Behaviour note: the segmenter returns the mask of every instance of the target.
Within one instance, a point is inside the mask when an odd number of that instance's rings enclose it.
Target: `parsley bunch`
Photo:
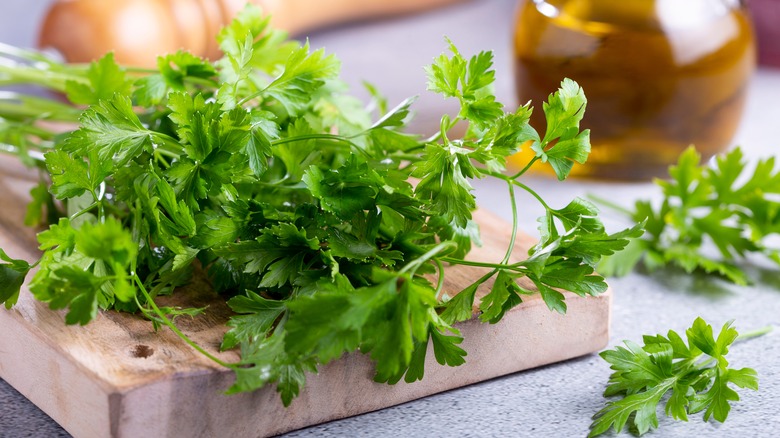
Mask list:
[[[670,180],[657,180],[663,194],[663,202],[655,209],[650,201],[637,201],[633,211],[599,200],[628,215],[632,221],[645,224],[646,232],[643,239],[634,241],[618,255],[604,259],[598,270],[605,275],[623,275],[632,270],[641,261],[650,271],[670,264],[689,272],[696,270],[720,275],[734,283],[743,285],[749,282],[748,275],[734,263],[752,253],[762,255],[780,265],[780,248],[771,246],[772,237],[780,233],[780,204],[774,195],[780,194],[780,171],[776,170],[774,158],[760,160],[750,172],[741,150],[737,148],[716,157],[712,166],[702,164],[700,156],[694,148],[689,148],[680,156],[677,164],[669,169]],[[712,250],[721,257],[708,257],[708,246]]]
[[[657,407],[667,394],[664,412],[677,420],[688,421],[688,415],[704,411],[704,422],[712,418],[720,422],[725,422],[731,407],[730,402],[739,401],[739,396],[729,384],[742,388],[758,389],[757,372],[751,368],[731,369],[726,357],[730,346],[736,339],[763,335],[767,329],[741,336],[732,326],[732,322],[727,322],[715,338],[711,326],[698,317],[690,328],[686,330],[687,345],[680,335],[670,329],[666,337],[660,335],[643,337],[643,347],[631,341],[624,341],[626,347],[620,347],[600,353],[615,372],[610,376],[609,385],[604,393],[604,397],[623,396],[620,400],[608,402],[606,406],[595,415],[589,436],[593,437],[605,433],[611,428],[618,433],[628,424],[630,429],[640,435],[658,427]]]
[[[587,102],[581,88],[568,79],[544,106],[548,129],[542,136],[528,124],[532,109],[528,104],[506,114],[492,92],[492,54],[486,51],[467,59],[450,43],[451,54],[438,56],[427,70],[429,89],[460,102],[459,113],[441,117],[441,130],[429,139],[403,132],[412,98],[389,110],[383,98],[375,94],[376,115],[343,91],[337,58],[288,40],[257,9],[248,8],[217,37],[225,57],[213,63],[183,52],[161,56],[156,70],[119,67],[110,54],[88,66],[63,66],[32,52],[0,47],[8,61],[0,69],[1,83],[36,83],[63,92],[72,103],[89,106],[83,111],[56,101],[14,94],[0,96],[2,149],[41,169],[41,184],[33,190],[27,224],[50,224],[37,236],[43,255],[33,265],[0,254],[1,300],[9,307],[17,300],[22,280],[34,266],[38,268],[29,285],[34,297],[57,309],[67,309],[66,324],[88,324],[101,308],[143,313],[157,325],[164,324],[201,352],[237,374],[231,392],[247,391],[274,383],[288,405],[305,382],[305,373],[354,350],[369,354],[376,364],[376,381],[393,383],[420,379],[429,342],[439,363],[454,366],[465,362],[460,333],[453,323],[472,318],[478,288],[490,287],[478,304],[483,321],[494,323],[532,292],[516,281],[528,276],[551,310],[566,312],[563,289],[582,296],[602,294],[608,286],[593,270],[601,257],[616,252],[641,233],[639,227],[608,235],[592,204],[579,198],[563,208],[552,208],[520,180],[528,167],[512,175],[505,174],[505,159],[526,142],[537,153],[531,162],[548,162],[563,180],[575,162],[584,163],[590,150],[588,131],[578,129]],[[199,271],[206,275],[234,312],[221,348],[242,350],[239,363],[225,363],[188,339],[172,322],[176,315],[201,313],[204,309],[159,308],[154,298],[173,293]],[[514,218],[506,253],[500,260],[471,261],[464,258],[479,237],[471,179],[493,177],[506,184]],[[540,222],[541,239],[523,262],[509,263],[519,220],[514,190],[531,192],[547,210]],[[486,274],[452,298],[442,292],[448,263],[483,267]],[[56,135],[38,121],[79,122],[76,131]],[[448,137],[457,122],[468,126],[463,139]]]

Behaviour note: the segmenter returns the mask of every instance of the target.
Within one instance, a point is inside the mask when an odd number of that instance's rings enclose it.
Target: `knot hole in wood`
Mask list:
[[[154,349],[149,346],[141,344],[137,344],[132,348],[130,353],[132,357],[139,358],[147,358],[154,354]]]

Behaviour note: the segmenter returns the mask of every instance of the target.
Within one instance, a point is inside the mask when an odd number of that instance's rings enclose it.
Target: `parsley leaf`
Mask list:
[[[0,248],[0,260],[8,263],[0,263],[0,303],[4,303],[6,308],[9,309],[16,303],[19,297],[21,287],[27,274],[31,268],[27,261],[12,259]]]
[[[73,157],[64,151],[59,150],[47,153],[45,157],[47,167],[52,179],[51,192],[59,198],[72,198],[80,195],[87,191],[91,192],[95,191],[105,178],[109,175],[110,171],[100,164],[102,162],[93,155],[93,159],[87,163],[82,159]]]
[[[467,61],[460,53],[453,43],[448,39],[449,48],[454,56],[448,57],[443,54],[436,58],[431,66],[426,69],[428,77],[428,89],[448,97],[455,97],[459,99],[461,106],[460,116],[481,128],[487,127],[493,122],[504,114],[502,107],[492,94],[492,85],[495,80],[495,72],[491,70],[493,63],[493,52],[482,52]]]
[[[731,322],[725,323],[718,337],[714,337],[712,327],[701,318],[697,318],[690,329],[686,329],[687,345],[677,333],[670,330],[667,335],[645,336],[643,347],[631,341],[624,341],[625,347],[619,347],[601,353],[602,358],[611,364],[613,371],[604,396],[623,396],[620,400],[608,402],[606,406],[595,415],[589,436],[601,435],[611,428],[618,434],[627,424],[640,435],[658,427],[657,407],[665,395],[671,393],[665,404],[665,413],[676,419],[687,421],[688,415],[704,411],[704,422],[712,418],[723,423],[729,414],[731,403],[739,400],[739,396],[728,384],[757,391],[758,387],[757,373],[749,368],[736,369],[730,368],[726,356],[730,345],[737,339],[738,335]]]
[[[124,95],[129,94],[131,87],[131,81],[127,78],[124,70],[116,63],[113,53],[110,52],[98,60],[91,63],[86,75],[87,83],[75,80],[68,80],[65,84],[65,91],[68,98],[73,103],[86,105],[95,104],[102,100],[110,100],[116,93]]]
[[[415,189],[415,193],[422,198],[430,201],[427,207],[432,214],[440,216],[447,222],[452,222],[460,227],[465,228],[472,217],[471,213],[476,207],[476,202],[472,193],[473,189],[467,178],[474,178],[477,173],[471,164],[466,150],[461,150],[455,147],[443,147],[439,145],[427,145],[425,158],[417,164],[413,176],[422,178]]]
[[[99,306],[107,308],[113,304],[115,299],[125,302],[132,300],[135,296],[135,290],[130,281],[131,277],[128,271],[131,264],[135,262],[138,249],[129,232],[115,218],[108,218],[105,222],[96,224],[85,222],[77,229],[73,228],[69,220],[62,218],[59,224],[51,226],[49,230],[39,235],[41,249],[47,250],[40,262],[40,268],[31,281],[30,289],[38,300],[49,303],[52,309],[69,309],[65,319],[66,324],[77,324],[85,325],[95,318]]]
[[[589,130],[579,131],[579,125],[584,113],[587,101],[583,91],[575,82],[569,79],[563,79],[560,90],[550,95],[549,100],[545,103],[543,108],[547,122],[547,130],[541,142],[534,142],[532,148],[543,162],[549,162],[560,181],[567,177],[575,162],[584,164],[590,152]]]
[[[502,269],[496,277],[490,292],[482,300],[480,304],[480,309],[483,313],[479,316],[482,321],[494,323],[498,322],[508,310],[522,302],[520,295],[525,294],[531,294],[531,292],[520,287],[516,282],[517,275],[513,275]],[[544,292],[540,290],[544,297]]]
[[[344,166],[333,170],[321,170],[315,166],[311,166],[304,174],[303,179],[313,196],[320,200],[322,208],[333,213],[342,219],[349,220],[360,211],[367,210],[376,205],[376,199],[382,185],[382,181],[378,174],[368,167],[367,163],[359,163],[351,158]]]
[[[221,348],[225,350],[233,348],[243,339],[257,341],[267,334],[276,320],[286,309],[283,302],[268,300],[253,292],[247,290],[247,295],[234,297],[228,301],[228,305],[239,315],[232,318],[227,325],[232,328],[225,334]]]
[[[304,46],[293,51],[288,58],[282,73],[261,92],[275,99],[291,114],[296,114],[308,105],[313,94],[324,85],[326,80],[336,77],[341,65],[333,55],[326,55],[322,49],[310,53],[308,41]]]
[[[650,270],[669,265],[680,267],[688,273],[697,270],[718,275],[737,284],[747,284],[750,280],[745,272],[736,265],[751,253],[762,255],[780,264],[779,250],[771,245],[772,237],[779,232],[780,204],[769,194],[780,193],[780,171],[775,170],[775,158],[760,160],[750,169],[739,148],[717,156],[712,166],[702,164],[700,155],[691,147],[679,156],[678,163],[669,169],[670,179],[657,181],[664,196],[659,206],[654,206],[648,201],[637,201],[633,210],[626,212],[632,220],[645,223],[647,233],[644,239],[634,244],[628,254],[620,253],[604,260],[601,271],[606,275],[626,274],[638,263],[643,263]]]
[[[170,139],[164,134],[155,132],[145,128],[140,120],[133,110],[131,101],[127,96],[120,94],[115,94],[111,99],[103,100],[87,109],[80,118],[81,127],[63,142],[62,150],[85,158],[94,152],[100,161],[114,160],[117,166],[123,166],[142,152],[151,152],[155,144],[162,144]]]

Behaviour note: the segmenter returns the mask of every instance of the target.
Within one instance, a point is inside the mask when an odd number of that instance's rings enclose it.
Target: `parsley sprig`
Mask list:
[[[605,275],[625,275],[640,262],[651,271],[669,265],[680,267],[689,273],[698,270],[719,275],[737,284],[745,285],[751,281],[737,263],[745,260],[749,254],[761,255],[776,263],[780,263],[780,249],[773,245],[772,238],[780,232],[780,204],[774,195],[780,193],[780,172],[776,168],[774,157],[761,160],[750,167],[739,147],[715,157],[711,166],[701,163],[701,158],[694,148],[689,148],[680,156],[676,165],[670,167],[668,180],[656,180],[664,197],[656,207],[648,200],[637,201],[632,211],[603,200],[597,200],[625,214],[633,221],[645,223],[646,232],[643,238],[634,241],[617,256],[605,258],[598,270]]]
[[[528,104],[506,113],[493,94],[492,53],[482,52],[467,59],[449,42],[450,54],[439,55],[427,70],[429,89],[460,102],[458,114],[442,116],[440,132],[428,139],[403,132],[413,98],[377,115],[365,109],[338,80],[339,64],[336,57],[287,40],[256,8],[248,8],[218,35],[224,58],[212,63],[184,52],[160,56],[157,69],[143,70],[118,66],[110,54],[87,66],[64,66],[34,53],[0,46],[0,55],[10,60],[0,71],[0,82],[40,84],[64,93],[73,104],[89,105],[83,112],[63,103],[14,94],[0,96],[0,137],[2,149],[41,169],[41,184],[33,190],[26,223],[49,226],[37,236],[43,256],[32,265],[0,253],[0,298],[8,306],[17,301],[23,279],[37,266],[29,287],[35,297],[56,309],[67,309],[66,324],[88,324],[101,308],[141,313],[157,326],[166,325],[191,346],[237,374],[231,392],[248,391],[274,383],[286,405],[298,394],[307,374],[348,352],[361,351],[375,360],[377,381],[390,383],[420,380],[429,343],[438,362],[452,367],[465,362],[460,333],[454,323],[472,318],[478,288],[490,288],[477,304],[483,321],[494,323],[532,292],[516,281],[529,277],[551,311],[566,312],[564,290],[583,296],[602,294],[608,286],[593,268],[603,256],[616,252],[641,233],[640,226],[608,235],[593,204],[579,198],[562,208],[551,207],[521,180],[528,167],[512,175],[505,174],[505,160],[527,142],[536,153],[532,161],[548,162],[563,180],[575,163],[584,163],[590,150],[588,131],[578,129],[587,103],[581,87],[567,79],[543,106],[548,126],[543,136],[528,124],[532,109]],[[176,325],[173,318],[209,310],[158,307],[156,297],[173,293],[199,271],[204,273],[234,312],[221,348],[240,348],[241,362],[227,364],[190,340]],[[464,258],[479,237],[471,179],[493,177],[505,183],[513,211],[512,237],[501,260],[472,261]],[[523,261],[509,263],[522,206],[516,204],[515,190],[527,191],[546,208],[539,227],[541,238]],[[486,274],[451,298],[442,292],[447,265],[482,266]],[[77,130],[59,135],[40,122],[73,122],[78,116]],[[463,138],[451,138],[450,133],[458,122],[468,126]],[[377,97],[375,108],[387,108],[383,98]]]
[[[640,435],[658,427],[657,407],[665,400],[664,412],[677,420],[688,421],[688,415],[704,411],[703,418],[705,422],[712,418],[723,423],[729,414],[732,402],[739,401],[739,395],[731,386],[758,390],[758,380],[756,371],[750,368],[730,368],[726,356],[732,343],[739,339],[745,339],[766,334],[770,329],[764,329],[741,335],[732,327],[732,322],[727,322],[715,338],[711,326],[699,317],[686,332],[687,344],[679,334],[670,330],[667,335],[643,336],[643,347],[631,341],[624,341],[625,346],[605,351],[600,354],[611,366],[614,371],[610,377],[605,397],[622,396],[619,400],[611,401],[595,415],[589,436],[601,435],[612,428],[619,433],[626,425],[634,432]]]

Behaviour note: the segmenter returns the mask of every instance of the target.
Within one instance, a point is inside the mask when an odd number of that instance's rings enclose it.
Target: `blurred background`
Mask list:
[[[0,8],[0,42],[16,45],[23,47],[36,47],[38,33],[44,16],[48,8],[55,1],[51,0],[11,0],[3,2]]]
[[[371,82],[394,103],[415,95],[421,95],[411,129],[428,134],[437,129],[442,111],[456,111],[456,106],[426,92],[423,67],[446,48],[444,36],[450,37],[466,55],[487,49],[495,51],[496,96],[509,107],[532,100],[536,104],[556,88],[563,76],[579,81],[590,100],[583,126],[592,130],[593,151],[587,167],[576,168],[575,174],[603,179],[644,180],[661,175],[685,147],[694,143],[706,158],[731,146],[743,118],[747,92],[757,60],[763,69],[780,68],[780,0],[635,0],[630,2],[612,0],[252,0],[274,15],[275,25],[290,31],[293,36],[336,54],[343,61],[343,77],[359,97],[367,97],[362,81]],[[213,35],[244,5],[244,0],[6,0],[0,8],[0,42],[23,47],[49,46],[70,62],[87,62],[113,49],[119,62],[137,66],[154,66],[156,55],[185,48],[201,56],[219,57]],[[544,126],[542,111],[535,112],[534,126]]]

